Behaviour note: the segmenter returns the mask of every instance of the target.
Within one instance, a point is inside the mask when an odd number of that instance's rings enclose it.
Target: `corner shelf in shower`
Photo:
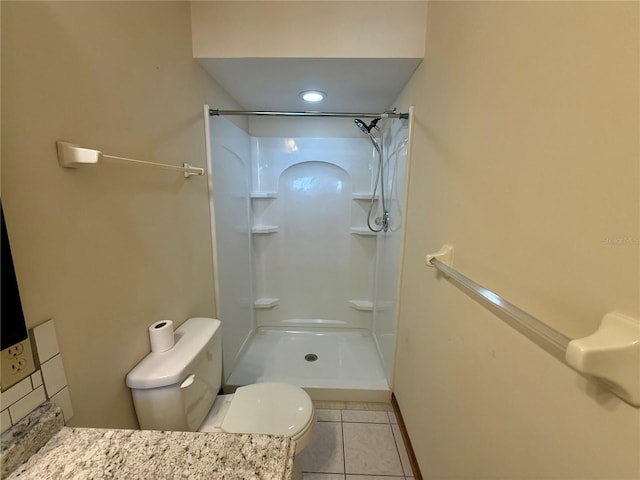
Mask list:
[[[351,229],[351,233],[356,235],[365,236],[374,236],[378,233],[370,230],[369,228],[365,227],[352,227]]]
[[[280,300],[279,298],[275,298],[263,297],[264,298],[259,298],[254,301],[254,308],[259,309],[269,309],[274,307],[278,305]]]
[[[250,194],[250,198],[253,199],[273,199],[277,198],[277,192],[251,192]]]
[[[279,226],[267,225],[261,226],[263,225],[259,226],[256,226],[252,227],[251,232],[253,234],[271,234],[275,233],[279,230]]]
[[[363,311],[372,311],[373,309],[373,304],[371,301],[365,300],[349,300],[348,302],[350,307],[356,309],[354,310]]]

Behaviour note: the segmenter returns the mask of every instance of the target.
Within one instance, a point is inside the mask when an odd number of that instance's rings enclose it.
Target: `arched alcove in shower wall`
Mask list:
[[[253,138],[252,175],[254,192],[252,204],[254,224],[258,226],[253,236],[254,254],[255,288],[259,300],[255,311],[257,327],[291,326],[371,329],[371,310],[355,310],[349,300],[371,298],[373,293],[375,254],[375,236],[354,235],[354,226],[362,233],[366,223],[362,202],[353,200],[355,192],[371,192],[374,161],[373,150],[367,138]]]
[[[271,213],[271,217],[279,227],[277,234],[254,239],[255,269],[257,274],[256,291],[265,297],[275,297],[280,299],[277,308],[256,312],[257,326],[348,326],[356,328],[370,328],[370,324],[363,324],[352,321],[347,301],[350,297],[351,247],[351,217],[352,183],[350,175],[341,167],[325,161],[309,161],[295,164],[286,168],[279,176],[277,195],[269,205],[273,212],[256,212],[254,220],[261,222],[263,216]]]

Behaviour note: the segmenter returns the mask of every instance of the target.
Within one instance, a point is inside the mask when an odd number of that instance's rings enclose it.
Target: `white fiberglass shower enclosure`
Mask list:
[[[222,116],[209,117],[209,107],[205,105],[209,183],[218,316],[222,322],[225,385],[234,386],[267,381],[282,381],[299,385],[318,399],[388,400],[392,378],[395,343],[397,294],[401,259],[410,123],[408,119],[383,119],[375,136],[383,147],[383,170],[379,171],[379,157],[372,140],[349,121],[344,137],[253,137]],[[381,192],[383,185],[389,222],[386,232],[375,222],[383,216]],[[366,221],[372,205],[369,224],[380,232],[373,232]]]

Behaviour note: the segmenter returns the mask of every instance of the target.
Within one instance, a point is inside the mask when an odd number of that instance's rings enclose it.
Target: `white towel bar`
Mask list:
[[[587,337],[572,340],[521,309],[452,268],[453,246],[446,245],[437,253],[426,255],[426,265],[434,267],[473,295],[488,303],[500,312],[503,319],[509,324],[564,363],[580,372],[597,378],[615,394],[633,406],[640,407],[640,321],[618,313],[609,313],[603,318],[600,328],[593,334]]]
[[[195,167],[183,162],[183,166],[171,165],[134,159],[104,154],[100,151],[81,147],[71,143],[58,141],[57,146],[58,160],[61,167],[68,168],[77,168],[82,165],[99,163],[101,159],[110,159],[135,164],[135,165],[152,167],[183,172],[186,179],[192,176],[201,176],[205,173],[203,168],[199,167]]]

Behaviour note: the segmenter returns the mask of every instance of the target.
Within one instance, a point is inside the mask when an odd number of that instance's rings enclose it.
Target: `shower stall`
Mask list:
[[[253,137],[213,109],[205,106],[209,184],[217,312],[223,326],[224,384],[230,387],[266,381],[281,381],[300,385],[316,399],[384,401],[389,400],[394,358],[398,285],[403,241],[403,217],[408,169],[411,115],[392,114],[390,118],[355,118],[342,137]]]

